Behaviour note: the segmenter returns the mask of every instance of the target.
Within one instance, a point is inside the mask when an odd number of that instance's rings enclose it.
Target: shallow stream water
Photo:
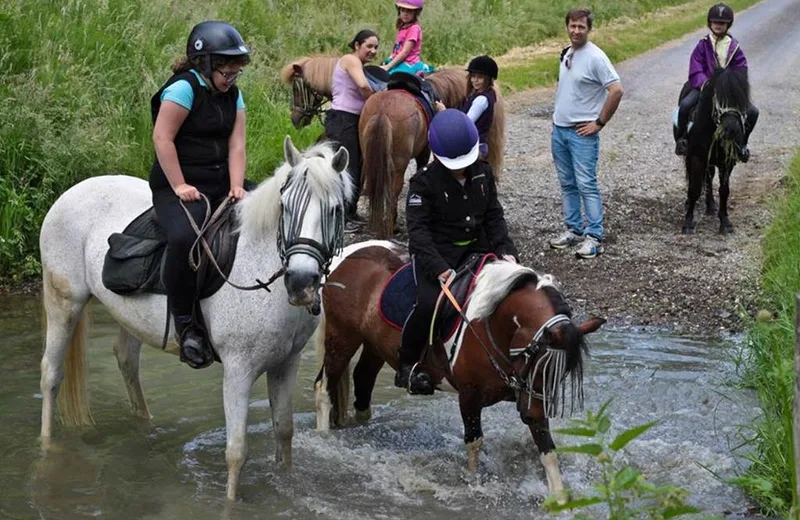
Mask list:
[[[70,431],[58,425],[55,432],[56,449],[42,457],[37,437],[40,425],[39,363],[42,347],[40,303],[32,296],[3,296],[0,307],[0,518],[218,519],[288,518],[374,519],[557,518],[539,509],[547,489],[543,470],[528,431],[509,402],[483,411],[485,441],[478,478],[468,476],[460,415],[454,394],[441,393],[429,398],[408,396],[392,386],[392,373],[383,370],[374,393],[373,419],[369,424],[321,434],[314,430],[312,385],[316,374],[313,348],[305,349],[295,400],[294,470],[289,475],[276,466],[265,379],[257,381],[252,397],[248,439],[250,457],[244,469],[239,501],[232,509],[224,503],[226,469],[220,364],[198,372],[183,366],[176,358],[148,347],[142,350],[142,381],[153,417],[149,423],[132,417],[112,349],[117,327],[99,304],[93,304],[89,382],[96,427]],[[711,475],[731,476],[738,465],[729,448],[740,441],[736,432],[758,412],[753,395],[724,385],[733,375],[726,344],[636,332],[605,331],[592,335],[585,387],[587,409],[594,410],[611,397],[614,431],[659,419],[661,423],[629,446],[622,461],[637,466],[654,482],[679,484],[691,491],[690,502],[711,514],[744,510],[748,504],[740,492]],[[566,485],[577,492],[586,491],[599,474],[596,464],[585,456],[564,454],[559,458]],[[573,439],[555,436],[557,446],[577,442]],[[566,427],[566,420],[556,420],[553,427]]]

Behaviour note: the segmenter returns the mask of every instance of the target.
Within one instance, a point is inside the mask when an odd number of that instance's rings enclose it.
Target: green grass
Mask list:
[[[788,170],[785,197],[778,203],[773,220],[766,232],[764,243],[764,261],[762,277],[765,305],[776,317],[770,321],[753,323],[749,331],[747,347],[742,362],[744,384],[756,390],[764,415],[749,428],[750,441],[745,449],[751,462],[749,469],[734,481],[754,497],[765,514],[786,517],[792,504],[794,468],[792,442],[792,416],[794,369],[795,294],[800,288],[800,181],[800,152],[794,158]]]
[[[395,12],[392,1],[340,0],[334,3],[318,0],[185,0],[177,2],[82,0],[0,0],[0,191],[0,283],[13,282],[38,271],[38,230],[43,216],[59,194],[86,177],[115,171],[145,177],[153,160],[149,98],[169,76],[169,65],[184,51],[185,39],[192,25],[205,19],[221,19],[234,23],[254,50],[253,61],[240,81],[248,108],[248,177],[259,181],[281,161],[281,140],[289,133],[301,147],[310,144],[320,131],[316,125],[301,132],[293,131],[288,118],[289,90],[278,81],[278,70],[294,57],[321,52],[344,52],[346,43],[360,28],[371,27],[383,35],[381,55],[387,54],[393,41]],[[425,36],[422,58],[433,64],[462,64],[480,52],[499,56],[511,48],[564,37],[563,17],[573,0],[439,0],[429,3],[421,17]],[[702,25],[707,5],[695,2],[688,11],[678,11],[667,24],[636,23],[599,33],[600,43],[614,60],[620,60]],[[597,28],[619,19],[634,19],[654,10],[681,4],[683,0],[608,0],[587,3],[595,10]],[[503,79],[516,89],[552,83],[556,59],[552,56],[501,72]],[[755,0],[734,0],[737,9]]]

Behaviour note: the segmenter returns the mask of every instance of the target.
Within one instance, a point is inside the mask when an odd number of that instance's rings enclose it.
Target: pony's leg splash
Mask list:
[[[276,443],[276,462],[283,465],[289,471],[292,466],[293,408],[292,401],[292,394],[295,387],[300,361],[300,352],[298,351],[290,356],[280,368],[267,372],[267,384]]]
[[[540,453],[540,459],[544,467],[548,484],[548,488],[551,495],[556,497],[560,505],[566,503],[566,496],[556,454],[553,452],[555,445],[549,430],[549,421],[546,419],[541,422],[538,422],[528,425],[535,443]]]
[[[43,275],[43,299],[46,323],[46,340],[45,349],[41,362],[40,389],[43,397],[40,435],[44,449],[49,448],[53,430],[54,405],[59,393],[59,387],[64,379],[65,361],[68,376],[63,393],[61,407],[61,421],[68,425],[77,426],[91,424],[92,420],[88,405],[85,377],[86,373],[85,360],[86,338],[88,330],[87,304],[90,296],[76,294],[68,278],[51,272],[45,268]]]
[[[730,176],[732,168],[727,167],[723,168],[720,168],[719,177],[720,182],[719,191],[720,206],[719,211],[720,226],[719,231],[720,234],[729,234],[734,232],[734,228],[728,217],[728,202],[730,191]]]
[[[238,364],[232,359],[223,359],[224,370],[223,383],[223,400],[226,424],[226,461],[228,469],[227,492],[227,499],[232,501],[236,499],[236,495],[240,474],[247,457],[247,445],[246,434],[250,394],[256,371],[250,366]]]
[[[315,384],[315,399],[317,418],[317,431],[329,431],[332,423],[336,428],[346,424],[350,388],[349,364],[351,359],[357,352],[362,343],[362,339],[356,336],[344,334],[337,328],[325,333],[323,360],[323,365]]]
[[[385,363],[378,353],[373,345],[365,343],[359,360],[353,372],[354,387],[355,399],[354,404],[356,420],[360,423],[366,423],[371,417],[371,408],[370,406],[372,394],[378,374]]]
[[[114,345],[114,352],[116,356],[119,368],[123,376],[123,378],[134,415],[148,420],[152,418],[143,392],[139,376],[141,341],[129,333],[121,327],[116,341]]]
[[[481,423],[481,418],[482,406],[480,393],[472,387],[461,388],[459,395],[459,405],[464,427],[464,439],[467,450],[467,463],[469,471],[473,473],[477,472],[480,452],[483,442],[483,437]]]

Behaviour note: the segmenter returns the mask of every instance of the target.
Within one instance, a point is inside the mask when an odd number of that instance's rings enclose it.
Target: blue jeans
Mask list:
[[[599,153],[599,134],[584,137],[577,134],[575,127],[561,127],[553,125],[551,141],[551,149],[562,192],[563,217],[567,228],[578,234],[592,235],[599,240],[603,240],[603,209],[601,197],[597,183],[596,170]],[[585,214],[586,226],[581,213],[582,203]]]

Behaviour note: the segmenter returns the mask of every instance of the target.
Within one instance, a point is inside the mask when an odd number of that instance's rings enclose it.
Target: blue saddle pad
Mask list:
[[[380,313],[383,320],[393,327],[402,331],[403,325],[413,309],[416,299],[416,284],[414,278],[414,274],[411,263],[407,263],[395,272],[386,284],[382,292],[380,303]]]

